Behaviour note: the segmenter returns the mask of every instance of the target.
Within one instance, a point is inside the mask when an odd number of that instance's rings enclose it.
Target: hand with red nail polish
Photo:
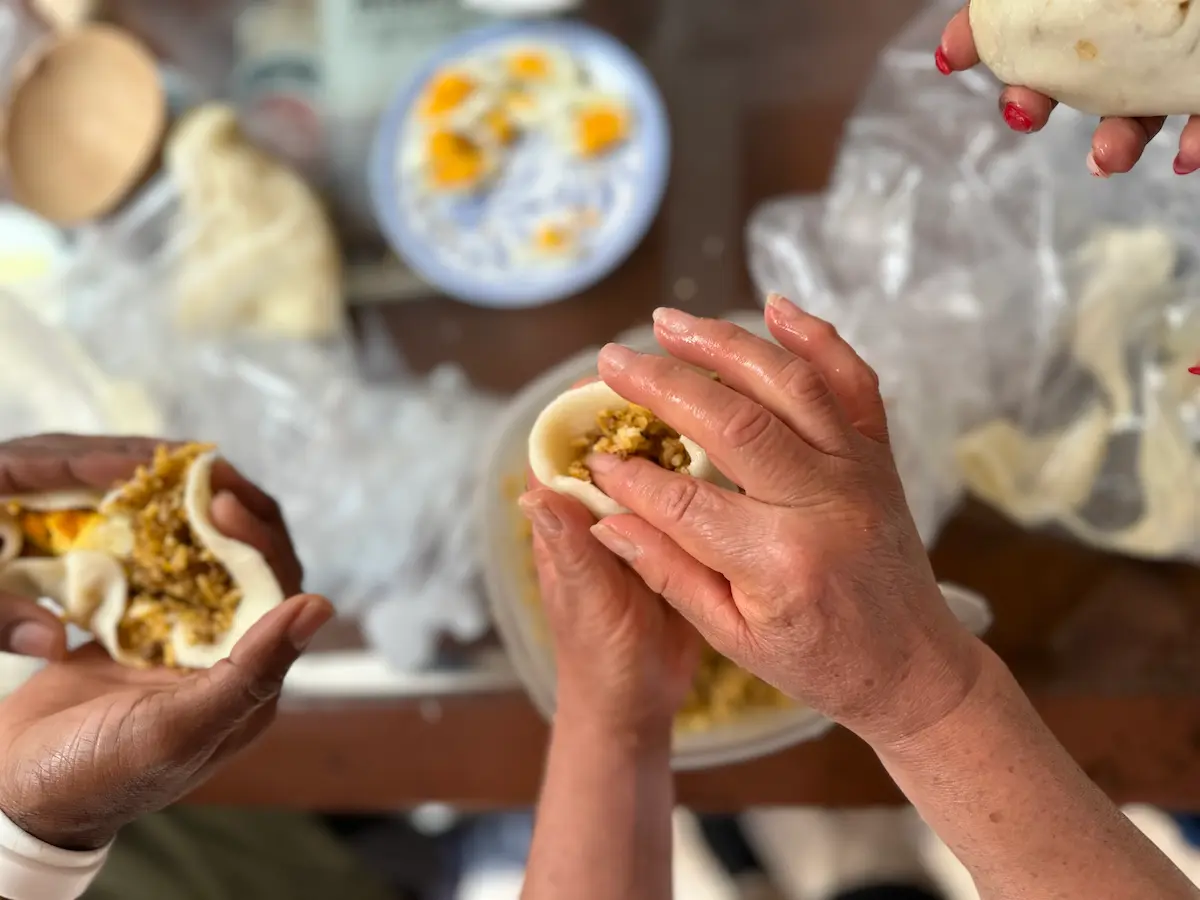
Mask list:
[[[63,626],[53,614],[26,600],[0,594],[0,650],[45,658],[50,662],[0,704],[0,810],[28,833],[48,844],[74,850],[99,848],[112,839],[118,829],[143,813],[164,808],[204,781],[222,763],[262,732],[272,719],[284,675],[333,611],[327,599],[296,595],[263,618],[236,645],[229,658],[204,671],[129,668],[116,663],[96,643],[67,654]],[[152,458],[158,439],[46,435],[0,443],[0,497],[43,492],[110,489]],[[226,534],[257,547],[271,563],[281,584],[291,593],[299,591],[301,572],[276,503],[224,463],[214,469],[213,523]]]
[[[1115,117],[1102,119],[1094,134],[1091,150],[1082,162],[1094,176],[1101,178],[1129,172],[1141,158],[1148,143],[1158,135],[1166,120],[1161,115],[1136,118]],[[1020,133],[1034,133],[1044,128],[1057,103],[1050,97],[1025,87],[1010,85],[1003,89],[998,106],[1007,126]],[[968,4],[951,19],[935,52],[934,64],[944,75],[965,71],[979,64],[980,60],[972,30]],[[1193,117],[1184,130],[1180,144],[1180,153],[1175,165],[1176,174],[1189,174],[1200,167],[1200,119]]]

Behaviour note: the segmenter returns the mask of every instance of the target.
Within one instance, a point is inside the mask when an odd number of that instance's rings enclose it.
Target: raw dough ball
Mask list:
[[[1103,116],[1146,116],[1200,113],[1200,11],[1188,0],[971,0],[970,21],[980,57],[998,78],[1009,84],[1030,87],[1082,112]]]

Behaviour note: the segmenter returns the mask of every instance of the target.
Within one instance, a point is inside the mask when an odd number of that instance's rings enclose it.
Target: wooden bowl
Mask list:
[[[12,95],[5,128],[3,151],[14,200],[60,226],[75,224],[103,215],[115,208],[141,179],[161,144],[167,121],[166,101],[153,56],[131,36],[109,25],[88,25],[50,40],[27,66]]]

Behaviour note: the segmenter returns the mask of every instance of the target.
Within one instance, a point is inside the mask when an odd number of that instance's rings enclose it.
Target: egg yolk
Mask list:
[[[422,103],[422,111],[426,117],[436,117],[457,108],[473,94],[476,88],[475,81],[460,73],[450,72],[436,76],[428,87]]]
[[[569,249],[573,244],[573,237],[569,229],[563,226],[554,224],[541,225],[535,235],[535,244],[539,250],[549,253],[560,253]]]
[[[99,514],[90,510],[66,510],[44,511],[17,510],[18,524],[30,548],[43,553],[58,556],[71,550],[89,527],[100,520]]]
[[[448,131],[439,131],[432,134],[429,141],[429,156],[432,181],[436,187],[444,189],[460,189],[472,187],[481,181],[485,173],[485,158],[482,148],[465,136]]]
[[[511,118],[503,109],[496,108],[488,111],[484,118],[484,124],[492,138],[503,146],[508,146],[514,141],[517,135],[517,130]]]
[[[515,54],[509,59],[509,72],[513,78],[523,81],[545,81],[551,76],[553,67],[551,62],[544,54],[532,51],[527,51]]]
[[[609,105],[599,105],[586,108],[578,115],[576,123],[578,150],[584,156],[590,158],[599,156],[609,151],[623,141],[627,134],[627,120],[623,111],[618,107]]]

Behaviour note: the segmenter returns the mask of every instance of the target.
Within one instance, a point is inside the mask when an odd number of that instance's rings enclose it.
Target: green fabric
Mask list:
[[[103,871],[85,895],[85,900],[384,900],[389,896],[317,817],[284,812],[193,807],[180,807],[141,819],[121,832]]]

